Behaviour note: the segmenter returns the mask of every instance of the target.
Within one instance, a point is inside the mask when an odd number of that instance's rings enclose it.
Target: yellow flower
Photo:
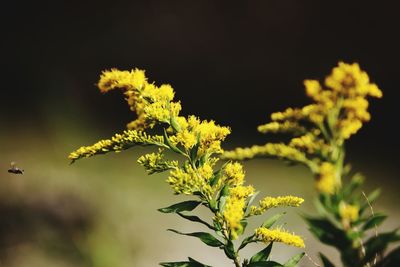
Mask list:
[[[226,152],[224,153],[223,157],[229,159],[243,160],[263,156],[273,156],[286,159],[292,160],[294,161],[307,163],[308,161],[306,157],[305,153],[304,153],[297,149],[281,143],[276,144],[272,143],[269,143],[263,146],[258,146],[256,145],[249,148],[236,148],[235,150]]]
[[[262,133],[276,133],[280,132],[284,133],[288,132],[299,133],[305,132],[306,129],[302,126],[300,126],[297,122],[287,121],[282,122],[284,123],[273,121],[275,122],[273,122],[258,126],[258,131]]]
[[[347,97],[353,97],[360,96],[364,97],[368,95],[375,97],[381,97],[382,93],[380,89],[375,84],[371,84],[368,76],[366,72],[362,71],[357,63],[349,64],[339,62],[338,66],[333,69],[331,75],[326,78],[325,81],[326,86],[337,92],[346,96]]]
[[[245,172],[244,174],[243,166],[239,163],[238,162],[232,163],[231,162],[227,164],[224,169],[225,179],[227,183],[235,186],[240,185],[242,185],[244,182]]]
[[[171,85],[167,84],[163,84],[159,87],[152,86],[150,87],[146,87],[146,89],[142,92],[143,97],[151,99],[153,102],[160,101],[169,102],[173,100],[175,93]]]
[[[306,88],[306,93],[309,97],[314,98],[318,97],[322,89],[322,88],[319,82],[315,80],[306,80],[305,79],[304,84]]]
[[[315,137],[313,134],[309,133],[302,136],[295,138],[294,138],[291,140],[289,145],[292,147],[303,149],[309,153],[313,153],[317,150],[320,149],[320,145],[316,142]]]
[[[348,222],[353,222],[357,220],[359,216],[359,206],[355,205],[348,204],[344,202],[341,202],[339,205],[339,213],[342,219]]]
[[[213,176],[213,168],[212,168],[216,161],[213,162],[209,161],[205,163],[204,164],[204,165],[198,168],[197,171],[200,175],[202,177],[208,182]]]
[[[159,149],[158,153],[152,153],[141,156],[137,161],[138,163],[144,167],[149,174],[157,173],[167,171],[165,170],[176,169],[178,166],[178,161],[168,161],[164,159],[163,149]]]
[[[319,168],[319,172],[316,183],[316,187],[319,192],[329,194],[333,194],[335,191],[338,185],[335,168],[331,163],[327,162],[323,162]]]
[[[251,186],[238,186],[230,188],[229,192],[229,196],[227,197],[223,212],[223,218],[227,225],[228,230],[231,238],[236,240],[239,234],[242,230],[241,220],[243,219],[246,200],[248,197],[254,194],[254,188]]]
[[[117,88],[127,90],[139,89],[143,87],[146,82],[145,74],[143,70],[136,69],[129,71],[121,71],[116,69],[107,70],[102,72],[98,85],[100,91],[104,93]]]
[[[168,108],[166,107],[168,103],[164,102],[155,102],[146,106],[144,109],[145,118],[148,120],[154,120],[166,123],[169,123],[170,117],[170,112]]]
[[[271,114],[271,119],[274,121],[295,120],[294,121],[303,119],[304,117],[303,112],[299,109],[297,109],[289,108],[282,112],[276,112]]]
[[[223,127],[216,125],[214,121],[203,121],[195,128],[195,132],[199,133],[201,138],[200,141],[199,153],[222,153],[223,151],[221,147],[221,143],[231,131],[228,127]]]
[[[230,237],[234,240],[238,238],[238,232],[242,232],[242,227],[241,223],[240,223],[244,216],[245,200],[244,198],[228,197],[224,208],[223,215],[224,220],[227,225],[228,230],[229,228]]]
[[[287,231],[280,229],[270,229],[263,227],[259,228],[258,227],[255,231],[256,237],[265,243],[274,242],[280,242],[285,244],[302,248],[306,247],[303,240],[300,236],[289,233]]]
[[[196,192],[199,192],[208,197],[210,197],[212,193],[212,189],[207,180],[209,178],[201,176],[197,171],[193,169],[190,165],[186,164],[183,168],[179,168],[171,171],[169,177],[167,178],[167,182],[172,188],[176,194],[182,194],[191,195]]]
[[[181,109],[181,106],[179,102],[172,102],[175,94],[173,89],[169,84],[164,84],[159,87],[148,83],[143,70],[136,69],[129,71],[122,71],[115,69],[103,72],[98,83],[98,86],[101,92],[107,92],[117,88],[123,90],[130,109],[137,114],[137,119],[131,122],[127,125],[128,129],[134,129],[143,130],[148,127],[152,127],[158,123],[169,123],[172,117],[178,116]]]
[[[231,197],[238,198],[246,198],[254,194],[254,187],[250,185],[246,186],[241,185],[237,186],[230,188],[229,192],[229,196]]]
[[[99,154],[104,154],[112,151],[117,152],[124,150],[136,145],[157,145],[162,147],[166,147],[164,144],[164,140],[162,136],[151,136],[146,134],[145,132],[133,130],[127,130],[120,134],[115,134],[111,139],[101,140],[91,146],[84,146],[73,152],[68,156],[72,163],[78,159],[90,157]]]
[[[186,130],[181,131],[176,134],[176,142],[178,142],[183,145],[185,149],[189,149],[193,147],[197,142],[197,137],[194,133],[189,131],[190,130],[184,129]]]
[[[347,117],[354,117],[359,119],[363,121],[369,121],[370,119],[370,115],[367,110],[369,104],[367,100],[365,98],[361,97],[354,97],[356,98],[346,99],[343,102],[343,106],[346,110],[347,114],[348,112]]]
[[[326,77],[324,84],[316,80],[305,80],[304,85],[307,94],[314,102],[300,108],[288,108],[282,112],[272,113],[271,118],[272,122],[259,126],[258,131],[265,133],[283,132],[293,134],[288,144],[282,143],[271,143],[261,146],[254,146],[247,148],[239,148],[224,153],[223,158],[243,160],[258,157],[277,157],[295,163],[302,163],[309,167],[316,176],[316,189],[322,193],[333,194],[337,188],[341,186],[341,178],[342,160],[343,143],[359,130],[371,117],[368,111],[368,96],[381,98],[383,94],[376,84],[371,83],[367,73],[361,70],[357,63],[349,64],[339,62],[337,67],[333,68],[332,73]],[[332,164],[338,165],[337,171]]]
[[[253,215],[260,215],[267,210],[273,208],[280,206],[286,206],[297,207],[301,205],[304,201],[304,199],[302,198],[297,197],[293,196],[282,196],[278,197],[266,197],[259,202],[259,207],[253,206],[251,206],[250,214]]]
[[[352,118],[354,119],[349,119],[341,120],[339,123],[339,132],[338,134],[339,138],[344,140],[350,138],[350,136],[358,132],[358,130],[362,127],[362,123],[360,120],[356,119]]]
[[[175,137],[173,139],[178,143],[185,147],[185,149],[189,149],[193,147],[197,142],[197,138],[200,137],[200,142],[198,152],[199,156],[207,153],[210,155],[214,153],[222,153],[221,143],[226,137],[230,132],[230,128],[217,125],[214,121],[207,121],[205,120],[201,121],[194,116],[189,116],[187,120],[177,119],[176,122],[180,127],[180,131],[176,133]]]

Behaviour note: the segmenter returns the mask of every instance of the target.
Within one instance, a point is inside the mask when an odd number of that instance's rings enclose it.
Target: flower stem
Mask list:
[[[234,261],[235,265],[235,267],[240,267],[241,266],[239,261],[238,257],[235,257]]]

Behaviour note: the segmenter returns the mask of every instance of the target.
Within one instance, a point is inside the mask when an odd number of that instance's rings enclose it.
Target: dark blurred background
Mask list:
[[[400,216],[395,203],[399,201],[398,158],[400,147],[396,123],[398,119],[399,35],[400,20],[396,1],[120,1],[10,1],[1,5],[1,39],[0,156],[1,163],[0,248],[0,266],[29,266],[35,258],[39,265],[76,266],[154,266],[166,256],[156,251],[141,229],[140,236],[135,229],[150,227],[147,221],[165,219],[154,211],[172,198],[167,186],[160,184],[164,177],[147,177],[135,164],[135,158],[128,152],[84,161],[69,167],[66,157],[71,150],[122,130],[133,117],[118,91],[102,96],[95,87],[100,71],[114,67],[121,69],[143,68],[150,79],[158,84],[169,83],[176,89],[176,98],[182,100],[183,114],[195,114],[205,119],[214,119],[221,124],[231,126],[233,131],[225,146],[229,148],[267,142],[267,137],[257,133],[256,126],[267,121],[270,113],[291,106],[301,106],[308,103],[302,83],[305,78],[323,79],[339,61],[358,62],[383,91],[383,99],[371,101],[372,120],[348,143],[348,155],[355,168],[369,176],[367,188],[381,187],[386,192],[378,207],[393,214],[392,225]],[[302,168],[285,169],[283,165],[274,161],[255,161],[248,164],[248,181],[266,188],[258,188],[272,195],[280,193],[302,194],[313,197],[310,175]],[[158,245],[163,248],[173,242],[177,250],[167,252],[181,259],[186,255],[172,237],[163,231],[169,225],[157,223],[155,232],[165,236],[165,242]],[[8,175],[6,171],[12,159],[27,171],[23,177]],[[161,192],[144,207],[136,203],[138,197],[151,198],[155,186]],[[308,234],[300,219],[293,218],[295,227]],[[288,184],[276,184],[273,178],[286,179]],[[150,212],[150,218],[136,219],[138,214],[145,216]],[[288,177],[290,172],[300,178]],[[140,149],[134,156],[144,152]]]

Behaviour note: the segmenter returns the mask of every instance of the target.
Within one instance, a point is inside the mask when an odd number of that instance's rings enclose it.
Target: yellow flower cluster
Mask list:
[[[259,202],[259,207],[253,206],[250,207],[250,215],[260,215],[262,214],[269,209],[274,208],[280,206],[286,206],[297,207],[301,205],[304,201],[304,199],[302,198],[297,197],[293,196],[282,196],[278,197],[266,197]]]
[[[288,133],[288,132],[293,133],[300,134],[298,133],[303,133],[306,131],[305,127],[301,126],[299,123],[291,121],[277,122],[279,121],[274,121],[257,127],[258,131],[262,133]]]
[[[359,216],[359,206],[355,205],[348,204],[344,202],[341,202],[339,205],[339,213],[342,219],[343,220],[347,222],[353,222],[357,220]]]
[[[287,120],[298,121],[305,118],[304,113],[301,109],[293,108],[289,108],[282,112],[275,112],[271,114],[271,117],[272,121],[285,121]]]
[[[350,97],[359,96],[363,96],[382,97],[382,93],[376,84],[372,84],[369,79],[368,74],[360,69],[359,64],[355,63],[351,64],[347,64],[342,62],[339,62],[338,66],[334,68],[330,76],[325,79],[325,84],[334,91],[339,92],[339,93]]]
[[[335,168],[331,163],[327,162],[324,162],[320,165],[316,182],[316,187],[317,191],[322,193],[329,194],[333,194],[335,191],[340,185],[340,181]]]
[[[172,188],[176,194],[182,194],[191,195],[197,192],[201,193],[209,199],[211,199],[212,195],[214,192],[212,187],[209,183],[209,181],[213,175],[212,163],[208,162],[201,167],[194,169],[191,165],[187,164],[182,168],[178,168],[171,171],[169,177],[167,178],[167,182]]]
[[[303,248],[305,247],[304,241],[300,236],[289,233],[287,231],[280,229],[270,229],[263,227],[259,228],[258,227],[255,231],[256,237],[265,243],[274,242],[280,242],[289,245],[298,247]]]
[[[254,194],[254,188],[251,186],[244,186],[240,185],[235,187],[230,188],[229,196],[227,197],[223,213],[223,218],[226,223],[228,232],[230,236],[233,240],[238,238],[239,233],[241,233],[243,229],[242,224],[241,226],[241,221],[244,217],[246,199],[250,196]]]
[[[283,112],[277,112],[270,115],[273,122],[259,127],[260,132],[264,132],[265,130],[273,132],[274,130],[290,128],[297,123],[307,120],[319,127],[326,120],[337,134],[336,137],[341,142],[357,132],[362,127],[362,123],[370,120],[370,115],[367,110],[368,104],[366,97],[370,96],[380,98],[383,94],[376,84],[370,83],[369,78],[366,72],[362,71],[357,63],[349,64],[339,62],[338,66],[333,69],[331,74],[325,80],[325,89],[317,80],[304,80],[307,95],[315,101],[315,104],[308,105],[302,108],[289,108]],[[332,121],[331,117],[337,117]]]
[[[111,90],[118,89],[130,90],[134,90],[141,89],[147,81],[145,74],[143,70],[136,69],[129,71],[122,71],[115,69],[103,71],[98,84],[97,84],[101,92],[105,93]]]
[[[332,113],[338,118],[334,121],[329,121],[334,124],[330,126],[334,129],[337,134],[336,138],[340,141],[347,139],[358,131],[362,127],[362,123],[370,120],[370,115],[367,110],[368,106],[368,102],[365,98],[369,96],[378,98],[382,97],[382,93],[376,84],[371,83],[366,72],[362,71],[357,63],[349,64],[339,62],[338,66],[333,69],[331,74],[325,80],[326,89],[323,89],[319,82],[314,80],[306,80],[305,83],[307,93],[317,104],[325,116],[330,117]]]
[[[115,136],[108,140],[102,140],[91,146],[83,147],[70,154],[69,158],[73,161],[83,157],[87,157],[112,151],[118,152],[129,148],[135,145],[154,145],[160,148],[157,153],[150,153],[142,156],[137,160],[146,170],[149,174],[166,171],[170,171],[166,182],[172,187],[175,194],[197,195],[202,203],[214,213],[214,225],[226,239],[232,240],[238,238],[244,231],[245,216],[251,197],[255,191],[251,185],[245,186],[245,173],[241,164],[236,162],[228,162],[214,172],[214,167],[218,160],[213,154],[222,153],[221,143],[230,132],[229,128],[218,125],[213,121],[201,120],[194,116],[183,117],[179,115],[181,108],[180,102],[173,102],[175,92],[170,85],[157,86],[149,83],[143,71],[136,69],[129,71],[121,71],[114,69],[102,73],[98,86],[102,92],[118,89],[122,90],[132,111],[136,112],[138,118],[129,124],[127,128],[133,128]],[[269,144],[264,147],[255,148],[252,152],[262,154],[273,153],[300,160],[306,160],[305,154],[299,150],[282,144]],[[276,198],[266,198],[260,202],[261,209],[267,209],[277,205],[299,206],[303,199],[289,196]],[[294,124],[285,123],[281,125],[263,127],[268,131],[280,131],[284,128],[288,131],[303,129]],[[180,164],[176,161],[168,161],[163,158],[166,148],[184,157],[184,162]],[[164,136],[150,136],[143,132],[157,124],[163,124]],[[288,233],[283,233],[283,240],[287,240]],[[277,130],[273,127],[282,128]]]
[[[258,130],[263,133],[291,133],[292,137],[288,144],[267,144],[263,146],[253,146],[249,148],[238,148],[224,153],[224,158],[242,160],[260,156],[267,157],[275,157],[306,165],[311,169],[315,176],[317,190],[322,193],[333,194],[337,188],[341,186],[340,180],[343,162],[343,143],[360,129],[365,121],[370,120],[367,97],[382,97],[382,93],[376,84],[371,83],[366,72],[362,71],[357,63],[349,64],[339,62],[338,66],[334,68],[329,76],[327,76],[323,85],[318,80],[304,80],[306,94],[315,102],[300,108],[289,108],[281,112],[272,113],[271,118],[272,122],[259,126]],[[335,163],[335,165],[327,162]]]
[[[173,143],[182,145],[186,150],[193,148],[197,143],[198,138],[200,142],[199,145],[198,154],[205,154],[222,153],[221,143],[226,137],[231,132],[229,128],[217,125],[214,121],[205,121],[207,120],[200,121],[197,117],[193,116],[189,116],[187,120],[185,117],[179,116],[181,117],[176,117],[174,122],[178,132],[170,139]]]
[[[317,152],[325,155],[325,154],[329,153],[329,146],[325,143],[323,139],[319,138],[318,133],[316,135],[317,130],[313,132],[307,133],[301,136],[292,138],[289,144],[289,147],[292,147],[300,150],[306,152],[304,153],[312,154],[317,153]]]
[[[224,152],[223,157],[229,159],[244,160],[264,156],[271,157],[273,156],[307,164],[313,164],[307,158],[305,153],[295,148],[285,144],[281,143],[268,143],[262,146],[255,145],[251,147],[247,148],[237,148],[232,151],[228,151]]]
[[[104,93],[116,89],[121,89],[124,93],[131,110],[137,114],[137,119],[131,122],[127,125],[129,129],[138,129],[142,130],[148,127],[153,127],[157,122],[170,123],[171,116],[172,117],[178,116],[181,109],[181,106],[179,102],[172,102],[174,97],[174,92],[171,86],[164,84],[158,87],[153,84],[148,83],[143,70],[136,69],[129,71],[122,71],[114,69],[103,72],[98,83],[99,90]]]
[[[225,178],[224,181],[228,184],[234,186],[242,185],[244,183],[244,179],[245,175],[243,168],[243,165],[237,162],[233,163],[229,162],[225,167],[224,170],[224,174]]]
[[[115,134],[111,139],[101,140],[93,145],[89,146],[83,146],[71,153],[68,157],[71,161],[71,163],[81,158],[85,158],[93,156],[99,154],[104,154],[112,151],[117,152],[124,150],[136,145],[146,146],[147,145],[157,145],[165,148],[163,136],[151,136],[146,134],[145,132],[133,130],[127,130],[120,134]]]
[[[178,161],[166,161],[164,158],[163,150],[160,149],[158,153],[152,153],[141,156],[137,161],[139,164],[143,166],[146,170],[150,174],[161,172],[172,169],[177,169],[178,165]]]

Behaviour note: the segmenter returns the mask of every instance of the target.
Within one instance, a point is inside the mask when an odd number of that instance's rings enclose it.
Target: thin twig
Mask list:
[[[372,206],[369,200],[364,191],[362,191],[362,193],[366,200],[368,205],[370,208],[371,213],[374,218],[375,216],[374,211]],[[374,224],[375,234],[376,237],[378,237],[378,228],[376,224]],[[376,265],[377,261],[378,254],[376,253],[374,260],[373,265]]]
[[[366,254],[366,251],[363,241],[361,237],[359,237],[357,238],[360,243],[362,256],[364,256],[365,258]],[[359,231],[358,228],[354,227],[354,230],[358,232]],[[368,263],[364,266],[366,267],[370,267],[370,264]]]
[[[315,261],[310,257],[312,256],[309,256],[305,251],[305,255],[309,260],[310,261],[311,261],[315,266],[320,267],[322,266],[320,265]]]

